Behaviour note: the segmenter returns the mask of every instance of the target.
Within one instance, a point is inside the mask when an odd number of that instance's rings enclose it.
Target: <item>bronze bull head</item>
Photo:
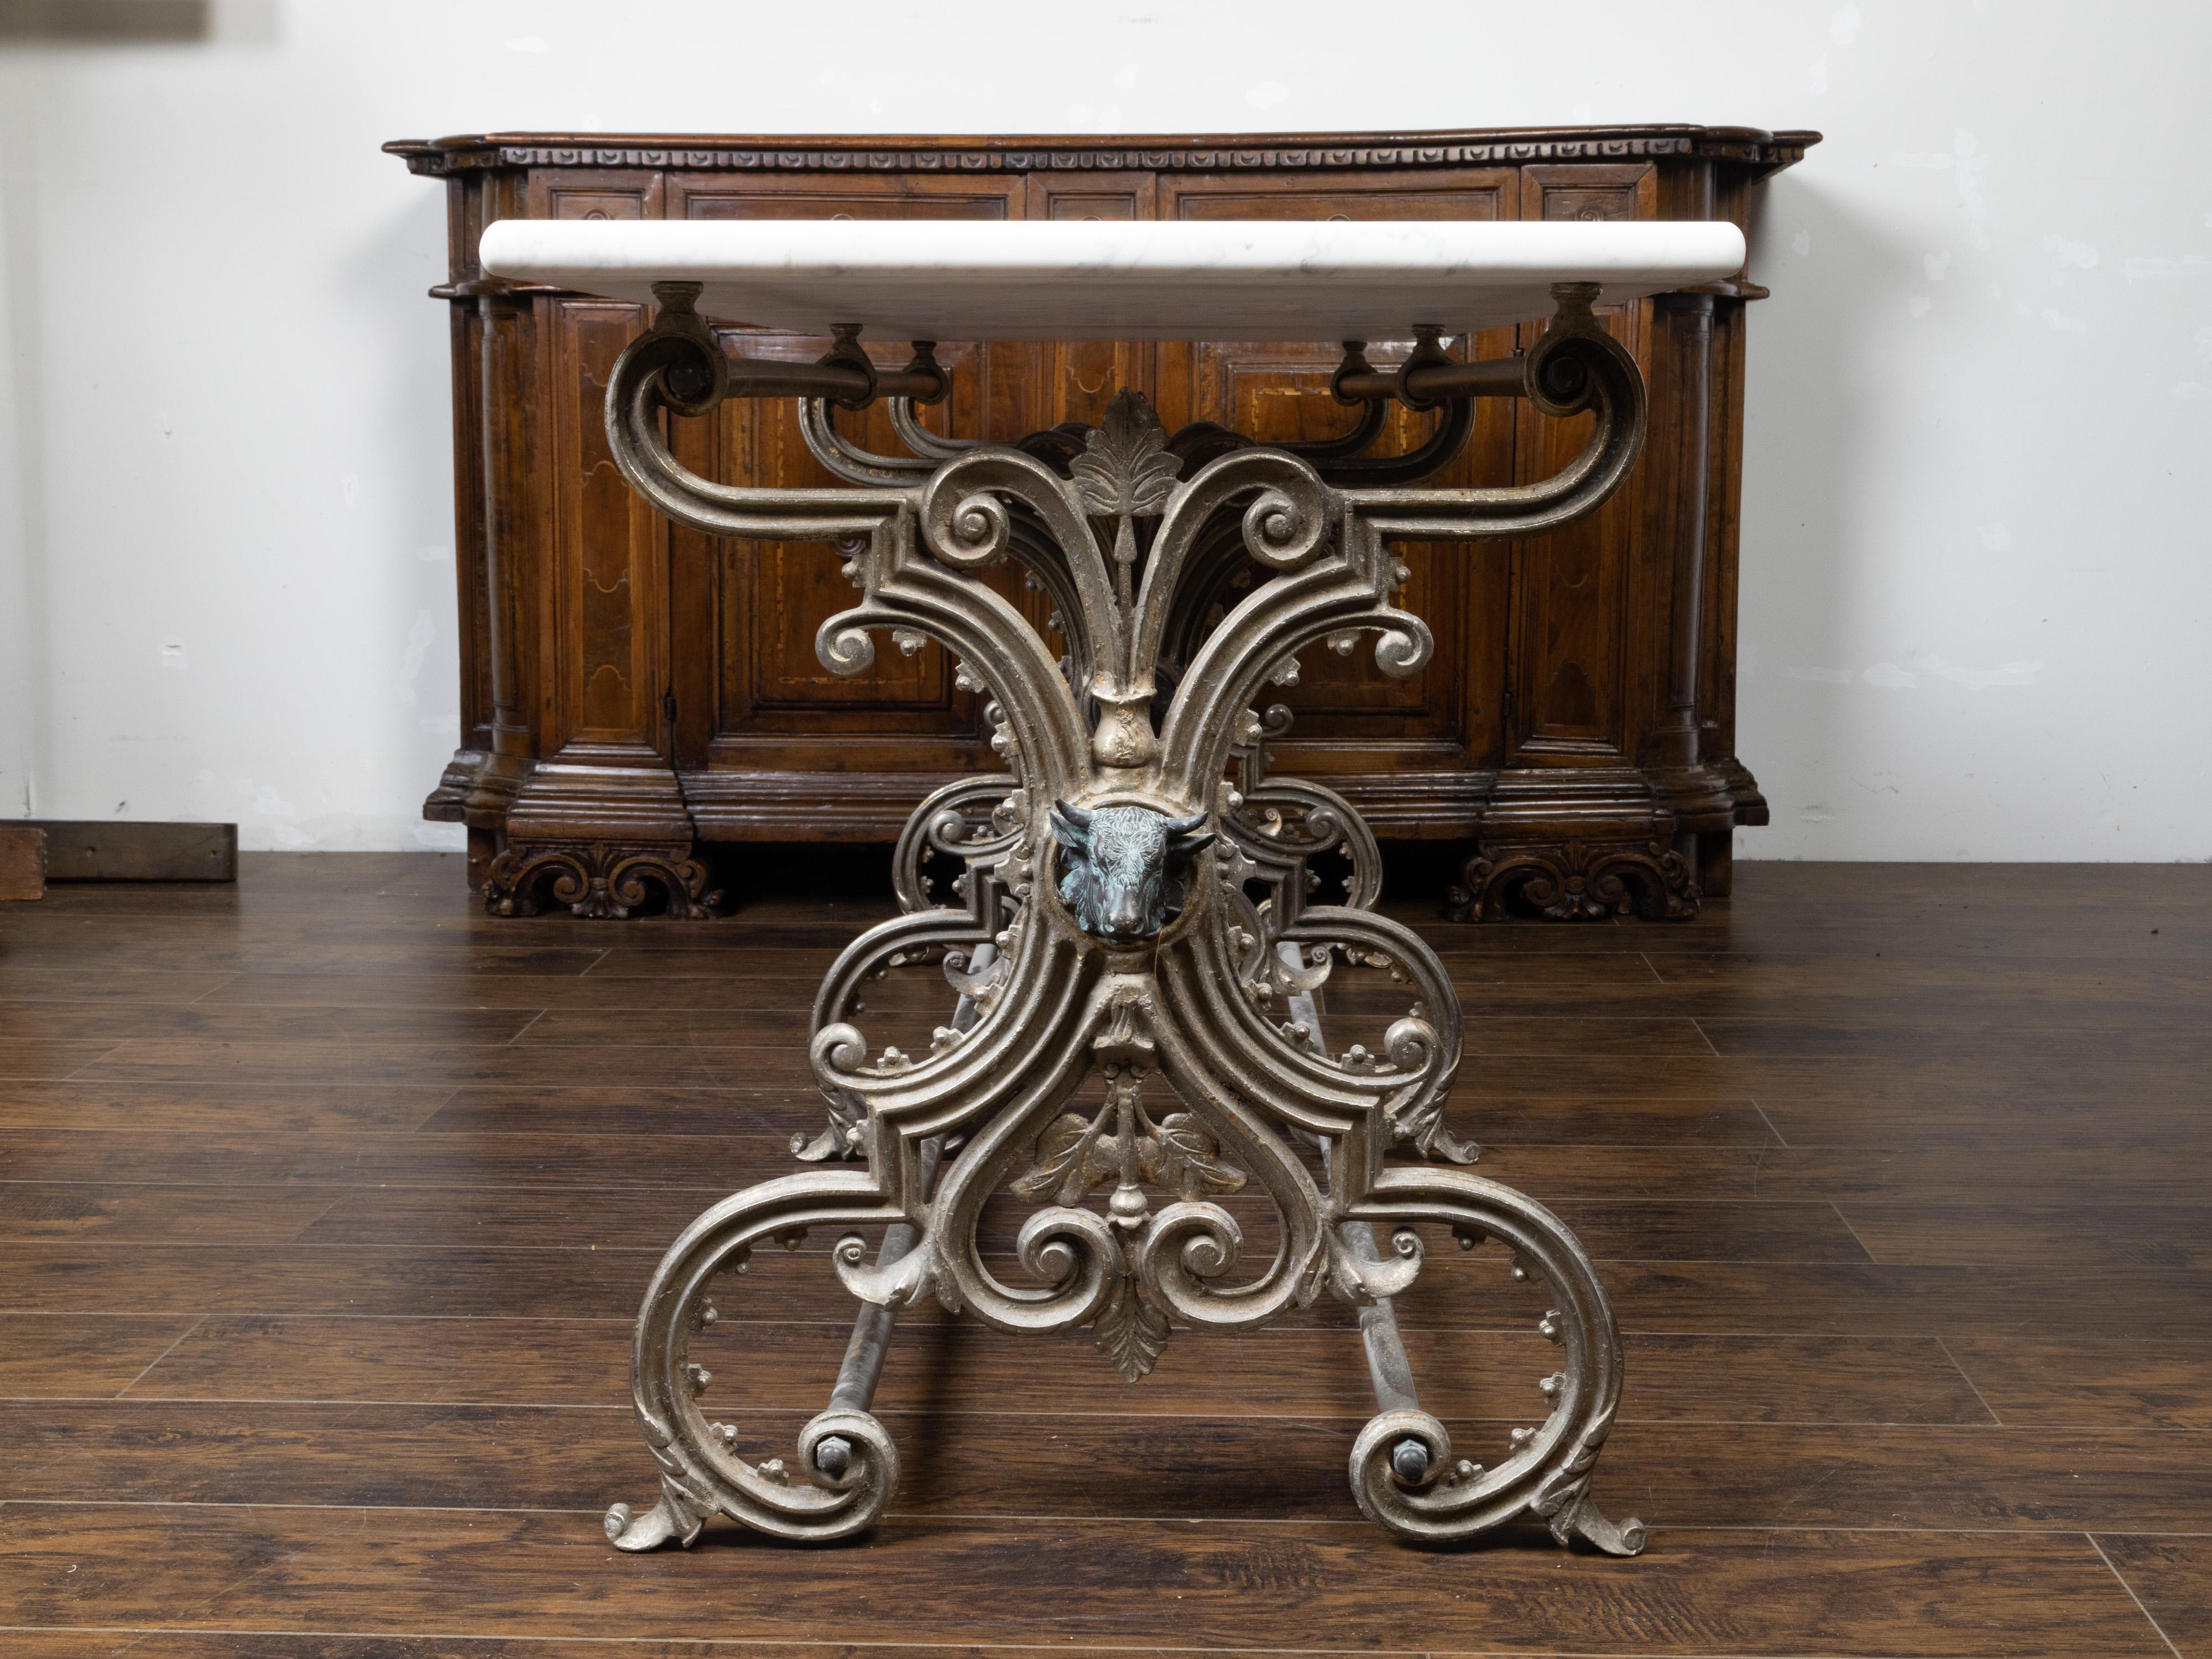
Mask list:
[[[1182,911],[1192,859],[1216,839],[1213,832],[1199,830],[1206,816],[1203,811],[1179,819],[1146,807],[1132,805],[1084,809],[1060,800],[1053,805],[1053,833],[1061,849],[1058,891],[1085,933],[1114,944],[1131,945],[1152,938]]]

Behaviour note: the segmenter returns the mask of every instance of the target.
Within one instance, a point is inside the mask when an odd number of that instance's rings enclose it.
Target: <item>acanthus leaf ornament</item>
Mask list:
[[[1058,1204],[1073,1204],[1099,1186],[1112,1184],[1118,1177],[1120,1149],[1115,1138],[1103,1133],[1104,1115],[1091,1121],[1071,1112],[1055,1119],[1039,1139],[1035,1147],[1033,1165],[1029,1173],[1012,1183],[1012,1191],[1024,1198],[1040,1202],[1055,1194]]]
[[[1162,1118],[1153,1134],[1139,1144],[1146,1177],[1189,1200],[1203,1194],[1228,1194],[1242,1190],[1247,1181],[1244,1172],[1220,1160],[1218,1146],[1195,1115],[1176,1112]]]
[[[1068,469],[1085,510],[1094,516],[1116,520],[1113,555],[1118,597],[1125,607],[1131,603],[1133,568],[1137,556],[1133,520],[1140,516],[1157,516],[1173,497],[1180,461],[1167,447],[1167,437],[1147,402],[1139,393],[1125,388],[1110,401],[1099,426],[1086,434],[1083,453],[1073,459]]]
[[[1353,1448],[1350,1474],[1362,1510],[1405,1536],[1458,1539],[1527,1516],[1619,1554],[1642,1547],[1641,1526],[1607,1522],[1588,1490],[1620,1389],[1619,1338],[1594,1266],[1567,1229],[1538,1205],[1461,1168],[1385,1164],[1394,1143],[1463,1164],[1476,1156],[1442,1121],[1462,1054],[1463,1020],[1448,973],[1417,933],[1378,914],[1380,855],[1356,811],[1322,787],[1268,775],[1266,744],[1288,731],[1288,713],[1262,702],[1306,648],[1372,636],[1384,672],[1415,672],[1431,649],[1427,629],[1397,605],[1407,572],[1395,543],[1540,534],[1593,509],[1624,475],[1642,431],[1641,382],[1631,361],[1593,327],[1583,295],[1529,359],[1528,392],[1547,413],[1595,412],[1585,455],[1553,481],[1498,490],[1419,490],[1404,478],[1446,460],[1470,419],[1461,398],[1426,445],[1401,457],[1360,458],[1380,419],[1291,453],[1212,430],[1168,436],[1140,395],[1118,393],[1097,428],[1059,428],[1011,447],[935,437],[893,404],[915,457],[872,457],[842,437],[817,400],[800,429],[842,489],[773,490],[704,483],[673,459],[660,425],[671,374],[687,389],[722,383],[684,355],[719,349],[677,303],[614,368],[608,440],[623,473],[661,512],[704,534],[835,544],[860,596],[817,635],[824,666],[853,674],[872,660],[874,634],[945,645],[986,708],[1006,774],[948,784],[919,806],[893,860],[902,915],[861,933],[834,963],[814,1001],[808,1053],[830,1124],[799,1156],[829,1160],[733,1194],[693,1222],[663,1258],[640,1315],[633,1351],[633,1401],[663,1484],[650,1511],[610,1510],[608,1534],[624,1549],[692,1541],[714,1512],[787,1539],[845,1537],[881,1515],[898,1481],[896,1450],[868,1410],[896,1311],[924,1296],[1000,1330],[1081,1329],[1133,1382],[1151,1371],[1172,1335],[1255,1329],[1326,1291],[1358,1308],[1378,1407]],[[749,1462],[704,1409],[708,1370],[690,1353],[718,1324],[716,1280],[748,1267],[754,1243],[827,1230],[836,1274],[862,1305],[830,1407],[806,1426],[793,1458]],[[1519,1279],[1539,1285],[1559,1363],[1492,1467],[1455,1455],[1443,1424],[1419,1410],[1393,1304],[1425,1267],[1417,1226],[1505,1244]],[[940,971],[956,1001],[922,1049],[871,1041],[864,989],[896,966]],[[1321,1003],[1336,976],[1358,971],[1403,1000],[1380,1037],[1331,1049]],[[981,577],[1006,560],[1048,598],[1063,643],[1051,643]],[[1006,1262],[985,1260],[983,1206],[1002,1192],[1031,1205]],[[1243,1220],[1255,1204],[1273,1208],[1278,1242],[1247,1255]]]
[[[1171,1328],[1166,1316],[1145,1296],[1135,1279],[1125,1277],[1114,1299],[1093,1325],[1095,1345],[1113,1362],[1126,1381],[1136,1382],[1152,1372],[1164,1348]]]

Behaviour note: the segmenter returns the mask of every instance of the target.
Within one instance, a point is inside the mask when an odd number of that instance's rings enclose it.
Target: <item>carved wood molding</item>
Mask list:
[[[1520,915],[1550,921],[1601,921],[1633,915],[1648,921],[1685,920],[1698,913],[1701,894],[1686,859],[1670,847],[1670,836],[1662,833],[1641,841],[1613,841],[1573,835],[1548,843],[1480,846],[1462,867],[1462,882],[1448,894],[1447,915],[1455,921],[1503,921]]]
[[[483,890],[487,913],[498,916],[533,915],[551,902],[582,919],[623,920],[647,904],[656,889],[664,897],[667,915],[677,920],[705,920],[718,911],[723,897],[720,890],[708,890],[708,868],[684,847],[622,844],[598,840],[561,842],[515,842],[500,853],[486,871]]]
[[[1688,155],[1775,170],[1799,161],[1820,133],[1668,125],[1646,128],[1500,130],[1406,135],[1379,143],[1375,137],[1317,135],[1139,140],[1120,143],[1082,137],[862,142],[796,146],[769,137],[706,138],[635,135],[493,134],[389,142],[382,149],[404,159],[411,172],[428,177],[483,170],[569,167],[870,173],[1024,173],[1049,171],[1183,171],[1449,167],[1559,161],[1602,161]]]

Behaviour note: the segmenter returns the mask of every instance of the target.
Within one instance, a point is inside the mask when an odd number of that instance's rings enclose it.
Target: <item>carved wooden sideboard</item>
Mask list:
[[[641,307],[483,276],[475,252],[483,226],[500,218],[1747,218],[1756,180],[1799,158],[1818,134],[1662,126],[1271,137],[933,139],[491,134],[385,147],[447,186],[451,305],[462,682],[460,745],[423,812],[469,827],[472,881],[506,912],[557,900],[584,914],[621,915],[661,898],[678,915],[712,907],[706,842],[893,840],[920,799],[951,775],[997,768],[980,704],[935,644],[842,679],[815,659],[816,627],[850,601],[835,556],[819,547],[711,541],[661,520],[626,489],[608,453],[600,416],[607,371],[647,319]],[[1438,650],[1421,676],[1398,683],[1316,651],[1283,697],[1297,717],[1279,762],[1348,796],[1381,836],[1472,842],[1457,915],[1681,915],[1728,887],[1733,829],[1765,822],[1766,806],[1735,751],[1735,631],[1746,303],[1765,292],[1742,276],[1613,309],[1607,324],[1636,356],[1650,388],[1650,435],[1634,477],[1598,515],[1562,535],[1499,547],[1411,549],[1410,607],[1433,623]],[[1168,425],[1210,419],[1260,436],[1307,437],[1341,345],[938,344],[955,391],[932,415],[957,434],[1012,440],[1066,420],[1095,422],[1120,387],[1146,392]],[[688,465],[725,481],[824,483],[785,405],[735,400],[672,434]],[[1497,484],[1546,477],[1577,451],[1584,422],[1541,422],[1524,403],[1494,399],[1445,483]],[[1501,329],[1460,339],[1455,349],[1488,358],[1527,349],[1534,331]],[[789,336],[749,339],[749,353],[818,358],[831,343]],[[850,426],[868,448],[898,447],[879,404]],[[1419,442],[1429,417],[1399,410],[1400,443]],[[880,363],[904,362],[906,342],[870,342]],[[1377,365],[1401,359],[1412,343],[1370,343]]]

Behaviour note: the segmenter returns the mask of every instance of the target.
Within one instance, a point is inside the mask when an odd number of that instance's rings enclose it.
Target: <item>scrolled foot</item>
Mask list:
[[[1549,1518],[1548,1526],[1553,1539],[1565,1547],[1579,1536],[1602,1553],[1617,1557],[1632,1557],[1642,1553],[1647,1541],[1644,1524],[1633,1516],[1617,1524],[1606,1519],[1586,1493],[1577,1497]]]
[[[603,1517],[605,1534],[617,1548],[633,1553],[649,1551],[672,1541],[688,1547],[699,1537],[708,1515],[719,1511],[756,1530],[798,1541],[823,1542],[847,1536],[872,1524],[898,1483],[899,1469],[896,1449],[877,1419],[864,1412],[831,1411],[817,1415],[800,1433],[796,1469],[777,1458],[757,1464],[718,1458],[680,1443],[666,1454],[700,1460],[702,1494],[696,1503],[667,1481],[660,1502],[640,1516],[618,1502]]]
[[[1434,1484],[1437,1475],[1452,1467],[1451,1443],[1443,1423],[1425,1412],[1403,1410],[1382,1413],[1369,1421],[1356,1439],[1350,1457],[1350,1477],[1355,1499],[1366,1517],[1388,1529],[1409,1535],[1431,1535],[1421,1519],[1419,1494]]]
[[[899,1462],[894,1443],[878,1421],[868,1413],[833,1409],[817,1414],[802,1429],[798,1445],[799,1459],[813,1485],[837,1498],[843,1512],[834,1518],[828,1511],[795,1536],[824,1540],[850,1534],[872,1524],[897,1486],[900,1477]]]
[[[705,920],[720,906],[722,893],[707,890],[708,868],[679,847],[635,847],[592,842],[513,843],[493,861],[487,873],[484,894],[488,912],[500,916],[533,915],[542,908],[545,893],[580,919],[622,920],[645,905],[656,889],[665,896],[667,915],[674,920]]]
[[[666,1494],[642,1516],[635,1516],[627,1504],[613,1504],[603,1519],[608,1540],[624,1552],[641,1553],[655,1549],[672,1540],[686,1547],[694,1543],[703,1528],[704,1517]]]

